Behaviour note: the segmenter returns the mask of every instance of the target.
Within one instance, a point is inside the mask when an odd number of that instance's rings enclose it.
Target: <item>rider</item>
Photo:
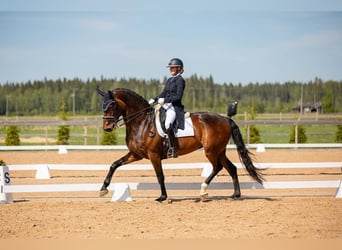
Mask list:
[[[154,98],[150,99],[149,104],[157,102],[162,105],[166,112],[165,126],[168,137],[170,147],[167,153],[167,158],[175,158],[178,156],[176,146],[176,141],[175,136],[174,129],[184,129],[184,107],[181,101],[185,87],[185,81],[181,74],[184,72],[182,60],[178,58],[174,58],[169,61],[168,66],[170,71],[171,77],[167,81],[165,86],[163,90],[159,95]],[[174,128],[173,124],[176,119],[177,122]]]

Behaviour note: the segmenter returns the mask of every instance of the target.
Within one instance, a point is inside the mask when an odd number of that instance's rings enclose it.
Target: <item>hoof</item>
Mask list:
[[[232,198],[234,200],[236,200],[240,199],[241,195],[242,194],[234,194],[231,196],[229,197]]]
[[[108,189],[103,189],[105,190],[100,190],[100,197],[102,197],[108,194]]]
[[[166,200],[167,198],[167,196],[162,196],[164,195],[161,196],[155,200],[155,201],[160,203]]]
[[[200,198],[202,202],[206,201],[208,198],[208,193],[204,193],[200,195]]]

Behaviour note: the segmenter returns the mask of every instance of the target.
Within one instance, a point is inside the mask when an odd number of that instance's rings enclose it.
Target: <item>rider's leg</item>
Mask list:
[[[170,146],[168,151],[167,156],[169,158],[175,158],[177,157],[176,140],[175,135],[173,130],[172,125],[176,118],[176,114],[174,109],[173,107],[169,107],[166,112],[165,128],[166,128],[168,136],[169,146]]]
[[[167,157],[170,158],[176,158],[178,155],[177,156],[176,140],[174,132],[172,128],[173,127],[171,127],[167,129],[168,138],[169,142],[169,146],[170,146],[168,151],[167,153]]]

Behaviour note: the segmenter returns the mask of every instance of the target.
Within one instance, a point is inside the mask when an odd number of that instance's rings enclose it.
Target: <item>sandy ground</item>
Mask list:
[[[238,200],[228,198],[232,190],[209,190],[209,200],[201,203],[198,198],[199,190],[168,190],[170,202],[157,203],[153,200],[159,196],[159,190],[131,190],[133,202],[110,202],[111,194],[100,199],[98,192],[62,193],[23,193],[13,194],[15,202],[11,204],[0,204],[0,239],[337,239],[342,240],[342,199],[335,199],[336,188],[322,188],[318,189],[266,190],[255,189],[242,190],[242,198]],[[4,159],[8,165],[17,164],[55,164],[59,163],[74,164],[110,164],[127,151],[92,151],[86,152],[70,151],[65,155],[60,155],[56,152],[0,152],[0,157]],[[263,153],[255,153],[254,162],[342,162],[342,149],[307,149],[295,150],[285,149],[283,150],[267,150]],[[82,183],[102,183],[107,171],[55,171],[50,171],[52,179],[48,180],[35,180],[35,171],[11,171],[11,185],[23,184]],[[265,171],[266,181],[293,180],[342,180],[341,168],[319,168],[317,169],[270,169]],[[117,171],[112,182],[157,182],[153,171]],[[202,182],[201,169],[190,170],[165,170],[166,182]],[[193,162],[206,162],[203,152],[200,150],[186,156],[164,161],[168,163]],[[224,171],[213,182],[231,182],[230,178]],[[240,182],[252,181],[244,170],[239,170]],[[235,150],[228,150],[228,156],[234,163],[239,161]],[[146,159],[138,163],[150,163]]]

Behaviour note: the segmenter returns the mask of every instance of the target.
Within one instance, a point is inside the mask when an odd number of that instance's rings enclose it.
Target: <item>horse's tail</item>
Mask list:
[[[265,180],[260,172],[260,169],[257,169],[253,164],[252,160],[250,156],[251,152],[247,149],[245,145],[239,128],[235,122],[230,118],[227,118],[229,124],[230,124],[232,135],[233,140],[237,147],[237,149],[241,163],[245,166],[247,171],[252,178],[256,181],[261,184]]]

